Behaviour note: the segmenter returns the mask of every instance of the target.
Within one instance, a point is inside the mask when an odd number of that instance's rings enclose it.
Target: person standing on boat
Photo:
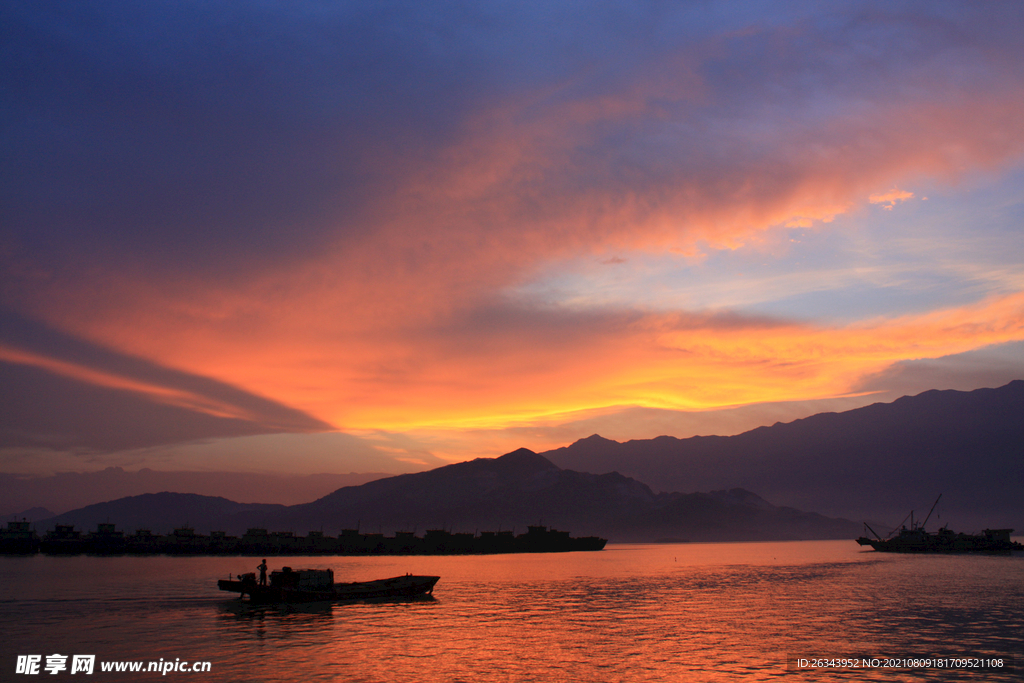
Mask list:
[[[261,563],[257,568],[259,571],[259,585],[266,585],[266,578],[267,568],[266,559],[264,558]]]

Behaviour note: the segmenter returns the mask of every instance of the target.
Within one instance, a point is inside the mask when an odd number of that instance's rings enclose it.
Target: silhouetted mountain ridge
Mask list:
[[[303,533],[315,528],[334,533],[344,528],[389,532],[443,527],[460,531],[495,530],[541,523],[585,535],[600,535],[615,540],[651,540],[664,537],[715,540],[852,537],[860,525],[847,519],[887,519],[895,525],[913,505],[922,509],[943,492],[936,522],[950,521],[956,530],[974,530],[986,526],[1024,526],[1024,496],[1019,496],[1024,473],[1024,380],[1003,387],[970,392],[934,391],[841,413],[821,414],[728,437],[659,438],[618,443],[595,435],[541,455],[524,448],[494,459],[484,458],[346,487],[303,505],[244,505],[220,498],[179,494],[149,494],[88,507],[54,518],[88,528],[108,519],[131,530],[140,525],[160,530],[187,523],[201,531],[216,528],[239,534],[252,526]]]
[[[775,503],[849,518],[888,518],[895,525],[911,508],[929,505],[939,493],[945,493],[939,513],[960,528],[1005,525],[1024,527],[1024,425],[1024,381],[1017,380],[1001,388],[970,391],[933,391],[840,413],[827,413],[756,429],[734,436],[663,437],[619,443],[595,435],[543,454],[561,467],[597,472],[617,471],[664,491],[707,490],[740,487],[755,490]]]
[[[648,541],[668,537],[696,540],[748,540],[852,537],[860,524],[774,506],[745,489],[700,493],[654,493],[647,485],[617,473],[593,474],[561,469],[544,457],[524,448],[495,459],[479,459],[420,473],[398,476],[340,489],[312,503],[292,506],[244,505],[222,499],[184,494],[149,494],[96,505],[62,515],[46,522],[72,523],[87,530],[102,521],[113,521],[129,531],[142,527],[165,532],[186,522],[201,532],[218,529],[237,534],[252,526],[305,534],[311,528],[337,534],[342,528],[360,528],[365,531],[423,530],[442,527],[462,531],[524,529],[526,525],[541,523],[573,532],[576,536],[597,535],[619,541]]]

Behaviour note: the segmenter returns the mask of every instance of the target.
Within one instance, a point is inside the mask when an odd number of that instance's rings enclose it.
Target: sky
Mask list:
[[[597,433],[614,440],[727,433],[937,389],[993,388],[1024,377],[1024,10],[1019,2],[601,2],[575,3],[67,2],[1,2],[0,21],[0,472],[30,476],[107,468],[288,473],[407,472],[526,447],[539,452]]]

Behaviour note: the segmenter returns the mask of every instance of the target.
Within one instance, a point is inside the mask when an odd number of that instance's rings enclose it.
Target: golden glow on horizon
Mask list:
[[[868,321],[836,328],[806,324],[717,326],[711,320],[681,325],[677,316],[649,314],[620,330],[590,332],[545,345],[483,338],[476,348],[447,348],[445,343],[409,340],[403,346],[394,340],[384,348],[370,340],[346,343],[344,353],[306,367],[301,360],[309,350],[294,341],[293,347],[268,332],[249,342],[233,336],[202,349],[203,353],[178,355],[176,366],[269,396],[347,431],[484,430],[548,421],[555,416],[599,411],[610,406],[632,406],[697,411],[757,403],[829,398],[851,395],[861,380],[900,361],[941,356],[1024,338],[1024,292],[921,315]],[[238,414],[207,399],[4,348],[0,357],[11,362],[31,364],[90,383],[141,392],[155,400],[238,418]],[[394,357],[404,357],[401,367],[393,367]]]

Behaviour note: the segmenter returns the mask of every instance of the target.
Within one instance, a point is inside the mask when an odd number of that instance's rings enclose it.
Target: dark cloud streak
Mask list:
[[[142,359],[127,356],[53,330],[17,315],[0,310],[0,345],[15,349],[31,349],[34,353],[65,364],[165,390],[182,392],[237,412],[244,417],[218,415],[180,405],[167,404],[139,391],[96,384],[79,378],[65,376],[37,366],[0,361],[0,401],[0,446],[43,447],[109,451],[210,438],[288,432],[332,431],[332,426],[284,405],[215,380],[166,368]]]

